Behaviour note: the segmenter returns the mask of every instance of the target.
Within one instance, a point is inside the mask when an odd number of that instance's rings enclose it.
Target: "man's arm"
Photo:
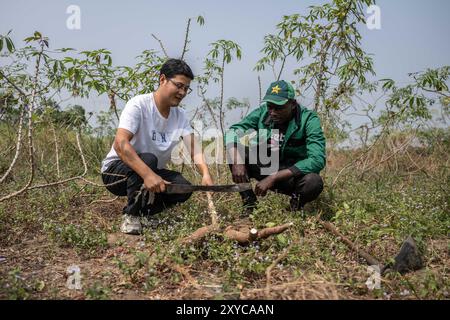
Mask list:
[[[249,130],[258,130],[258,123],[261,116],[263,112],[263,105],[253,111],[244,118],[239,122],[230,126],[229,130],[225,134],[224,140],[227,147],[234,144],[238,143],[238,132],[243,133]]]
[[[192,132],[191,134],[184,136],[183,140],[188,149],[190,153],[191,158],[196,165],[198,170],[202,176],[202,185],[213,185],[213,181],[210,175],[201,146],[198,140]]]
[[[264,196],[267,192],[275,183],[284,181],[294,176],[294,173],[289,169],[284,169],[279,171],[275,174],[270,175],[258,182],[255,187],[255,194],[257,195]]]
[[[318,116],[314,113],[308,120],[306,126],[306,130],[307,158],[297,162],[290,168],[278,171],[277,173],[267,177],[256,184],[255,193],[258,195],[265,195],[270,188],[277,182],[285,181],[292,177],[313,173],[319,173],[324,168],[326,161],[325,140]]]
[[[321,127],[320,120],[316,113],[313,113],[307,121],[306,126],[306,140],[307,158],[299,161],[294,164],[289,170],[293,171],[294,176],[305,175],[311,173],[318,173],[325,167],[326,161],[326,141]]]
[[[248,182],[247,172],[246,172],[244,155],[240,155],[238,148],[236,147],[239,142],[238,139],[239,137],[237,133],[238,132],[244,133],[245,131],[252,130],[258,130],[258,123],[263,111],[262,106],[253,111],[238,123],[231,126],[229,130],[226,133],[224,138],[227,152],[228,158],[231,163],[232,178],[235,183],[241,183]]]
[[[134,134],[127,130],[122,128],[118,128],[117,131],[114,142],[113,147],[120,158],[123,162],[141,177],[144,181],[144,186],[149,190],[157,193],[165,191],[165,184],[169,182],[165,181],[150,168],[146,165],[138,155],[133,147],[130,142]]]
[[[232,178],[235,183],[244,183],[249,182],[249,179],[247,175],[245,164],[245,159],[243,159],[238,150],[236,146],[232,146],[228,148],[227,147],[227,151],[231,160],[231,166]]]

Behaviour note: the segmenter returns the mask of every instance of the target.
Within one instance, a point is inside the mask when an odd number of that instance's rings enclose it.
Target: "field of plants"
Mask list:
[[[215,193],[212,198],[219,228],[196,242],[182,241],[196,230],[212,223],[211,203],[205,193],[197,192],[187,202],[148,218],[144,232],[140,237],[120,233],[121,214],[126,197],[115,197],[103,187],[99,165],[110,149],[123,102],[138,94],[151,92],[157,87],[159,67],[167,58],[163,40],[153,35],[161,46],[140,52],[133,66],[116,66],[108,49],[80,52],[72,48],[53,49],[49,38],[37,31],[20,43],[13,43],[10,33],[0,35],[0,299],[387,299],[449,299],[450,155],[450,93],[448,87],[450,66],[411,71],[407,85],[387,78],[369,82],[376,74],[372,58],[361,46],[360,26],[364,20],[364,10],[373,0],[334,0],[324,5],[311,7],[307,13],[284,16],[276,27],[276,33],[267,35],[255,71],[272,69],[274,80],[284,78],[286,60],[299,61],[292,80],[298,95],[311,97],[313,104],[308,107],[318,112],[327,140],[327,167],[321,174],[325,182],[324,192],[301,212],[287,210],[288,196],[272,193],[259,200],[259,205],[249,218],[241,219],[242,204],[238,193]],[[245,115],[256,107],[223,91],[224,75],[228,66],[245,54],[235,41],[221,39],[212,43],[201,74],[196,77],[194,93],[203,101],[195,108],[185,106],[191,118],[223,133],[231,125],[226,115],[234,113]],[[422,262],[421,268],[402,273],[393,271],[380,275],[370,269],[364,257],[344,243],[343,236],[384,264],[392,263],[408,235],[415,240]],[[244,245],[224,237],[222,230],[228,226],[263,228],[292,223],[285,232]],[[105,99],[109,110],[88,114],[81,104],[69,103],[75,99],[87,99],[97,95]],[[227,164],[210,164],[210,170],[216,184],[231,184],[231,176]],[[181,172],[193,183],[200,184],[201,178],[191,164],[170,164],[171,168]],[[203,16],[187,19],[182,58],[188,53],[191,23],[208,26]],[[351,129],[349,118],[355,114],[365,119],[361,126]],[[329,222],[342,236],[337,236],[324,227]],[[219,96],[209,93],[218,88]]]

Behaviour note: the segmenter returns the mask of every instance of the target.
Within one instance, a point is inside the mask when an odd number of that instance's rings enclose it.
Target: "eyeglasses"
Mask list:
[[[171,82],[177,87],[177,89],[186,91],[187,94],[190,94],[192,91],[192,89],[188,86],[178,82],[173,81],[172,79],[167,79]]]

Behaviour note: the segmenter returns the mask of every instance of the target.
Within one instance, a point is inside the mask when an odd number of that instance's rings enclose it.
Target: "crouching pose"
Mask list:
[[[142,229],[140,216],[155,214],[178,203],[188,200],[191,194],[167,194],[165,185],[169,183],[178,184],[190,184],[179,172],[169,170],[165,168],[171,157],[172,150],[182,138],[190,150],[191,156],[202,175],[202,185],[213,185],[201,148],[194,148],[195,139],[192,129],[183,109],[178,107],[183,98],[191,91],[190,83],[194,76],[189,66],[183,60],[169,59],[160,69],[159,87],[156,91],[148,94],[139,95],[128,101],[121,115],[115,139],[110,151],[103,161],[101,170],[103,181],[109,191],[116,195],[128,197],[128,202],[123,211],[123,222],[120,231],[130,234],[140,234]]]
[[[291,210],[300,210],[308,202],[315,200],[323,190],[323,181],[319,174],[326,164],[325,140],[319,119],[316,113],[300,106],[294,98],[294,88],[287,82],[282,80],[272,83],[268,89],[260,107],[252,112],[238,123],[231,126],[225,136],[225,142],[227,149],[233,181],[237,183],[249,182],[250,177],[258,180],[254,191],[250,190],[240,193],[244,203],[244,215],[250,214],[255,207],[257,200],[256,195],[263,196],[270,190],[283,193],[291,196],[290,205]],[[262,154],[271,160],[271,164],[260,158]],[[268,149],[261,153],[261,148]]]

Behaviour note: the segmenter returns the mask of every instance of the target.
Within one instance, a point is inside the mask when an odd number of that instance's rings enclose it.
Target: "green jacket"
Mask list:
[[[302,106],[298,105],[296,114],[289,123],[285,135],[284,140],[280,146],[280,162],[292,166],[288,168],[297,176],[310,173],[318,173],[325,167],[326,161],[326,144],[324,135],[321,127],[320,120],[316,112],[309,110]],[[242,133],[251,130],[267,129],[268,138],[274,126],[269,117],[266,103],[263,103],[260,107],[253,111],[238,123],[231,126],[225,135],[225,145],[227,146],[242,142]]]

